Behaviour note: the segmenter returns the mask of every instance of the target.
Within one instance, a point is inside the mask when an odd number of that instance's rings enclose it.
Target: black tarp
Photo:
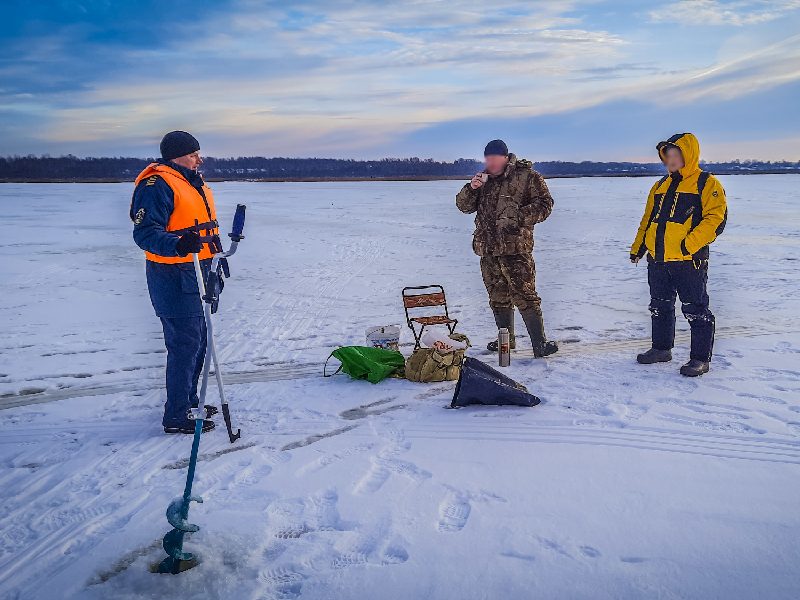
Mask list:
[[[528,392],[526,387],[520,384],[477,359],[466,357],[463,363],[459,379],[456,386],[454,395],[450,408],[457,408],[473,404],[494,405],[515,405],[529,407],[538,405],[542,400]]]

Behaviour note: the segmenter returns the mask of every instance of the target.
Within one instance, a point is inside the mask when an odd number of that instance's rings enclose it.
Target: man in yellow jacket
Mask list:
[[[652,187],[630,256],[631,262],[636,263],[647,253],[648,279],[651,295],[650,310],[652,317],[652,349],[637,356],[638,363],[647,364],[671,361],[675,335],[675,296],[680,295],[682,310],[691,327],[691,346],[690,359],[679,371],[686,376],[699,376],[708,372],[714,343],[715,318],[710,310],[707,290],[709,246],[723,231],[727,220],[727,207],[724,189],[716,178],[699,168],[699,142],[693,134],[683,132],[657,144],[657,150],[669,173]]]

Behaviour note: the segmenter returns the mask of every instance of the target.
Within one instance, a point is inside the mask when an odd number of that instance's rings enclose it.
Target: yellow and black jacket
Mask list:
[[[671,146],[677,146],[682,152],[685,165],[680,171],[666,176],[654,185],[649,194],[646,209],[631,249],[631,258],[641,257],[648,253],[657,262],[705,259],[709,257],[709,245],[723,232],[727,219],[727,207],[724,189],[716,178],[699,168],[699,142],[693,134],[685,133],[676,135],[657,145],[660,158],[665,162],[665,150]]]

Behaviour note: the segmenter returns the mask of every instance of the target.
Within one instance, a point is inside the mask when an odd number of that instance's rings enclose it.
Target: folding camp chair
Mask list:
[[[420,347],[422,334],[426,326],[439,325],[445,324],[452,335],[458,321],[449,317],[445,293],[443,287],[438,285],[406,287],[401,291],[408,325],[414,334],[416,351]],[[444,310],[444,315],[423,316],[411,317],[409,313],[410,309],[442,306]],[[438,290],[438,292],[424,293],[406,293],[410,290]],[[415,323],[420,325],[419,332],[415,328]]]

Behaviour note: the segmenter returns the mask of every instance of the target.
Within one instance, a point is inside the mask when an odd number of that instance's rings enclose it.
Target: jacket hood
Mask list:
[[[658,143],[656,147],[662,162],[666,164],[665,154],[668,147],[676,147],[680,149],[684,158],[685,166],[680,171],[681,176],[685,178],[699,170],[699,158],[700,154],[699,147],[699,143],[696,137],[690,133],[675,134],[667,140]]]

